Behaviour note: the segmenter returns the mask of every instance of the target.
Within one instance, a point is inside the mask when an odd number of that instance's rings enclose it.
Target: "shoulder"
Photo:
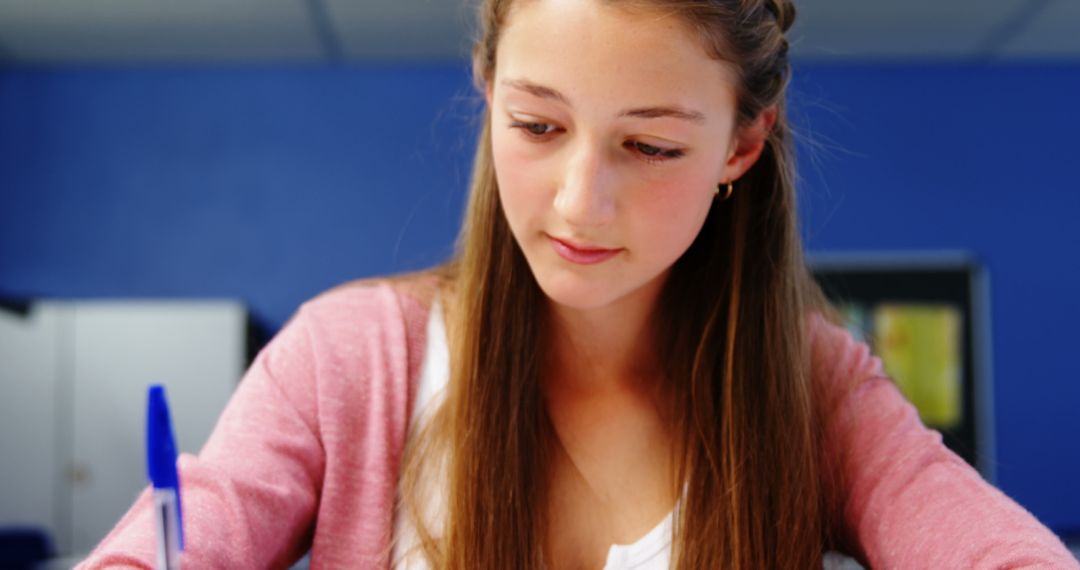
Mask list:
[[[823,439],[823,481],[830,496],[833,521],[843,550],[856,555],[870,567],[918,567],[951,568],[1032,566],[1062,568],[1076,567],[1056,537],[1020,506],[981,478],[977,472],[943,444],[941,433],[924,426],[914,405],[906,399],[882,368],[882,361],[841,323],[819,314],[806,319],[814,381],[825,393],[825,414],[821,423]]]
[[[446,271],[441,266],[428,269],[399,274],[358,279],[341,284],[330,289],[313,298],[309,303],[318,302],[332,303],[337,302],[349,303],[364,299],[381,292],[384,298],[388,292],[396,301],[421,307],[428,307],[446,280]]]
[[[374,328],[404,326],[407,332],[423,327],[433,302],[445,278],[437,268],[405,274],[359,279],[341,284],[319,294],[304,303],[293,318],[305,320],[305,326],[321,329],[326,333],[349,336]]]
[[[444,279],[440,268],[408,274],[363,279],[341,284],[304,302],[271,344],[279,345],[278,353],[304,352],[305,361],[316,368],[315,372],[331,372],[336,376],[357,374],[366,369],[370,375],[377,367],[384,373],[411,378],[423,355],[426,337],[426,323],[432,303]]]

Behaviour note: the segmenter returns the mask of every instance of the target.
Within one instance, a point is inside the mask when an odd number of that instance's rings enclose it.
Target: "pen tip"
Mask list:
[[[160,385],[151,385],[148,392],[146,437],[148,477],[155,487],[176,487],[177,483],[176,466],[176,449],[164,387]]]

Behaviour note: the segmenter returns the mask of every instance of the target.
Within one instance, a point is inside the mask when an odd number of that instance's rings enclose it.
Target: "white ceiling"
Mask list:
[[[466,57],[472,25],[471,0],[0,0],[0,63],[257,63],[380,60],[385,61],[459,59]],[[793,57],[807,60],[946,60],[951,61],[1080,60],[1080,0],[795,0],[799,12],[795,28],[789,33]]]

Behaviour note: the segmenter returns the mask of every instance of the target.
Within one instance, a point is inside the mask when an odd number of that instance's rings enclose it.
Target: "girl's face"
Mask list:
[[[487,88],[494,162],[501,202],[510,227],[544,293],[557,304],[580,309],[601,308],[630,295],[658,291],[674,262],[686,251],[702,227],[718,184],[739,177],[757,157],[737,151],[733,137],[735,106],[733,74],[728,64],[709,58],[699,40],[674,18],[646,12],[632,13],[591,1],[573,0],[519,1],[508,19],[497,49],[497,65],[492,83]],[[605,253],[575,251],[566,245],[611,250]]]

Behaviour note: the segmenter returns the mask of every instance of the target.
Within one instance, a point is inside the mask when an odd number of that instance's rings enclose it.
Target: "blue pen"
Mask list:
[[[180,553],[183,549],[183,535],[179,480],[176,467],[177,454],[164,387],[160,385],[151,385],[148,393],[146,438],[148,475],[153,488],[153,503],[157,540],[157,569],[162,570],[180,570]]]

